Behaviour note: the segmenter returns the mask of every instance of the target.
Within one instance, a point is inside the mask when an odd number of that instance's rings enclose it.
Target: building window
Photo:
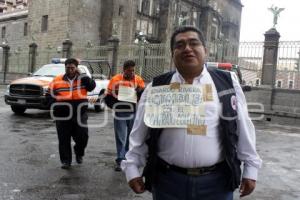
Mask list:
[[[154,34],[153,33],[153,24],[149,22],[148,25],[148,30],[147,34],[150,35]]]
[[[1,37],[4,38],[5,38],[6,34],[6,27],[4,25],[1,30]]]
[[[124,10],[125,12],[124,7],[125,6],[121,5],[119,7],[119,14],[118,12],[119,16],[124,16]]]
[[[152,16],[153,16],[153,12],[154,4],[153,0],[150,0],[149,11],[149,15]]]
[[[145,34],[147,34],[148,28],[148,21],[144,20],[142,20],[141,23],[141,27],[140,31],[144,33]]]
[[[48,15],[43,15],[45,16],[42,16],[41,31],[43,32],[47,32],[48,28]]]
[[[238,35],[237,31],[233,30],[233,37],[236,39],[238,39]]]
[[[150,1],[148,0],[143,0],[142,3],[142,10],[141,10],[143,14],[149,15],[150,13]]]
[[[294,81],[290,80],[289,83],[289,89],[293,89],[294,87]]]
[[[193,15],[192,19],[192,23],[190,23],[194,26],[196,26],[197,23],[198,25],[198,21],[200,14],[199,16],[199,12],[193,11],[192,17]]]
[[[255,86],[259,86],[260,84],[260,79],[258,77],[255,82]]]
[[[139,31],[141,30],[141,21],[138,19],[137,18],[136,30]]]
[[[138,12],[141,12],[142,10],[142,4],[143,0],[139,0],[138,5]]]
[[[24,24],[24,36],[27,36],[28,34],[28,23],[26,21]]]
[[[218,31],[217,32],[218,28],[217,25],[213,24],[211,27],[211,36],[210,40],[213,41],[215,41],[217,39]]]
[[[282,88],[282,81],[281,80],[277,80],[276,83],[276,87],[278,88]]]

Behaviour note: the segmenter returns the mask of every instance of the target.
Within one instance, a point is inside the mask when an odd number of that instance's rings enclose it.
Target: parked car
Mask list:
[[[13,112],[17,114],[22,114],[28,109],[39,109],[46,110],[50,108],[50,103],[49,98],[45,97],[48,90],[49,84],[53,79],[57,75],[65,73],[65,67],[64,62],[66,59],[57,58],[59,59],[52,59],[52,63],[44,65],[35,72],[29,77],[18,79],[13,81],[8,85],[7,90],[5,96],[5,100],[6,104],[10,105]],[[88,96],[89,106],[94,108],[96,112],[102,111],[105,107],[105,105],[103,97],[108,84],[111,72],[111,68],[107,60],[82,60],[78,67],[81,73],[87,74],[87,75],[95,80],[96,84],[96,88],[92,91],[88,92]]]
[[[229,63],[224,63],[212,62],[208,62],[206,63],[207,67],[215,67],[219,69],[230,71],[234,72],[237,76],[241,85],[242,88],[244,92],[251,91],[251,86],[243,84],[246,82],[242,79],[242,74],[238,65],[236,65]]]

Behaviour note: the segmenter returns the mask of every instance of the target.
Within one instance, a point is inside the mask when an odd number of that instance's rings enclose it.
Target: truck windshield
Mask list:
[[[34,73],[33,76],[45,76],[54,77],[58,75],[66,73],[65,72],[65,67],[62,63],[61,65],[59,64],[48,64],[43,66]]]

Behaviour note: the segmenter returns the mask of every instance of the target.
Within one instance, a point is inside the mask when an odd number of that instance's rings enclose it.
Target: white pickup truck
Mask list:
[[[5,94],[5,100],[6,104],[10,105],[13,112],[17,114],[22,114],[26,111],[24,110],[33,108],[46,110],[50,108],[50,102],[46,95],[49,85],[55,76],[65,73],[65,67],[64,63],[65,59],[52,59],[52,63],[44,65],[35,72],[29,77],[18,79],[13,81],[8,85],[7,90]],[[96,88],[92,91],[88,93],[89,107],[93,107],[96,112],[100,112],[105,108],[105,104],[103,99],[105,91],[107,87],[111,73],[111,68],[107,60],[81,60],[78,67],[81,73],[84,73],[95,80],[96,84]]]

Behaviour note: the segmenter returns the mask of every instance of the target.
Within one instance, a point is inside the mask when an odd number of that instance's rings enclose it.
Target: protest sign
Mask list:
[[[195,127],[201,128],[202,131],[205,124],[205,101],[212,101],[211,89],[207,89],[212,85],[196,86],[185,84],[179,86],[181,87],[174,87],[174,83],[172,87],[172,85],[154,87],[150,88],[147,94],[145,109],[144,122],[148,127],[157,128],[185,128],[194,127],[190,130],[195,130]]]

